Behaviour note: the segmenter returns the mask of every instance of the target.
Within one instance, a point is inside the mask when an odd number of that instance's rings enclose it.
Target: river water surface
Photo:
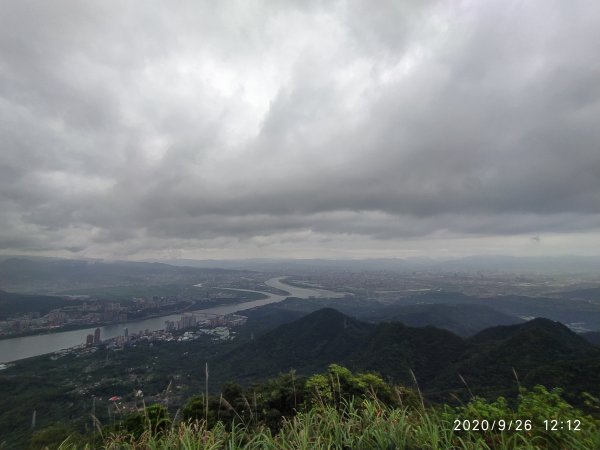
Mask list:
[[[96,327],[92,328],[0,340],[0,363],[10,362],[26,358],[50,353],[83,344],[88,334],[93,334]],[[238,291],[257,292],[267,295],[268,298],[230,305],[219,306],[195,311],[199,312],[222,315],[234,313],[261,306],[281,301],[288,297],[307,298],[311,297],[322,298],[340,298],[345,294],[322,289],[311,289],[295,287],[281,281],[284,277],[276,277],[265,281],[267,285],[289,293],[289,295],[278,295],[267,292],[233,289]],[[100,327],[102,340],[109,339],[123,334],[126,327],[131,334],[146,330],[154,331],[164,329],[165,320],[178,320],[182,314],[177,314],[109,325]]]

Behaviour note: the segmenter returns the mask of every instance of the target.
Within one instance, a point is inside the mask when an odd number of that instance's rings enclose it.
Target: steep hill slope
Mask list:
[[[358,369],[379,372],[399,382],[406,383],[414,382],[409,370],[413,371],[419,382],[427,383],[431,380],[442,370],[457,359],[466,349],[465,342],[458,336],[448,331],[429,326],[421,328],[409,327],[400,323],[382,323],[377,326],[352,354],[348,359],[351,366]]]
[[[397,323],[370,324],[353,319],[331,308],[324,308],[295,321],[276,328],[224,356],[219,364],[236,370],[239,375],[245,378],[260,377],[294,368],[301,373],[307,373],[324,368],[331,363],[339,363],[357,370],[377,371],[398,381],[412,382],[411,368],[421,379],[430,380],[442,369],[457,359],[466,349],[464,341],[453,333],[432,327],[416,328]]]
[[[432,385],[441,390],[464,388],[463,381],[458,377],[459,373],[472,389],[474,393],[495,395],[517,390],[519,382],[540,382],[549,387],[572,385],[565,368],[573,361],[586,360],[589,365],[595,365],[595,360],[600,361],[600,352],[589,343],[561,323],[541,318],[517,325],[493,327],[479,333],[467,341],[469,347],[458,362],[447,367],[436,379]],[[599,374],[591,377],[600,382]],[[545,379],[544,373],[549,374]]]
[[[521,324],[489,328],[466,340],[448,331],[429,326],[420,328],[411,327],[395,322],[373,324],[357,321],[328,307],[279,327],[222,356],[218,364],[228,373],[236,373],[241,380],[254,380],[294,368],[301,374],[324,368],[331,363],[339,363],[354,370],[378,372],[399,383],[412,383],[412,370],[423,390],[434,400],[448,399],[453,394],[467,396],[468,391],[459,375],[467,382],[473,393],[487,396],[517,394],[518,382],[529,386],[538,382],[550,387],[561,386],[576,392],[593,389],[600,383],[600,351],[562,324],[546,319],[537,319]]]
[[[368,337],[375,325],[357,321],[331,308],[325,308],[307,315],[298,320],[278,327],[226,355],[219,363],[236,371],[241,379],[263,377],[293,368],[305,374],[317,370],[322,370],[330,363],[343,363]]]

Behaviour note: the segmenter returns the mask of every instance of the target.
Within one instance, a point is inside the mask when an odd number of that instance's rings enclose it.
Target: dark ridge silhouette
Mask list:
[[[491,327],[465,340],[453,333],[432,326],[412,327],[396,322],[373,324],[359,321],[330,308],[325,308],[278,327],[222,356],[219,363],[226,373],[234,372],[240,381],[264,378],[293,368],[302,375],[326,368],[331,362],[345,365],[353,370],[377,372],[390,379],[405,384],[413,382],[411,370],[424,390],[434,399],[446,399],[453,394],[465,395],[467,391],[459,375],[471,385],[473,392],[482,395],[516,395],[518,388],[515,371],[521,383],[544,382],[548,387],[573,385],[573,392],[593,389],[600,381],[600,372],[580,368],[600,366],[600,351],[561,323],[541,318],[517,325]],[[576,374],[571,361],[580,365]]]

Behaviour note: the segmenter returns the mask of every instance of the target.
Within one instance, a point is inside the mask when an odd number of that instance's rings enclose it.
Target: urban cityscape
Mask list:
[[[181,342],[192,341],[202,336],[209,336],[217,341],[233,339],[236,328],[246,324],[247,317],[236,314],[222,315],[198,312],[183,314],[178,321],[165,321],[165,328],[160,330],[143,330],[136,333],[130,333],[126,327],[123,334],[112,338],[102,339],[101,328],[96,328],[93,333],[87,335],[84,343],[75,347],[63,349],[53,353],[51,359],[55,360],[61,357],[73,354],[81,356],[93,353],[101,347],[115,351],[122,350],[127,347],[143,344],[151,344],[155,342]],[[0,369],[7,368],[4,363]]]
[[[7,317],[0,320],[0,338],[23,334],[50,332],[66,329],[84,328],[89,326],[122,323],[131,320],[138,320],[146,318],[163,316],[210,304],[206,298],[173,296],[154,296],[147,298],[134,297],[125,303],[88,298],[90,296],[68,296],[63,298],[66,302],[75,304],[54,309],[45,314],[35,311],[31,311],[17,316]],[[211,302],[235,299],[236,295],[229,292],[216,292],[211,295]]]

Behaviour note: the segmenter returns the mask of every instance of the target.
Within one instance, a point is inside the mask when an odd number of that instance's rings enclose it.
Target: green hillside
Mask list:
[[[32,312],[38,312],[42,315],[46,314],[52,310],[58,308],[80,304],[82,301],[66,299],[62,297],[41,295],[29,295],[7,292],[0,290],[0,320]]]
[[[541,371],[550,371],[560,365],[569,366],[585,360],[587,365],[596,366],[600,360],[600,352],[585,340],[560,323],[544,319],[535,319],[523,324],[490,328],[479,333],[467,341],[467,349],[458,360],[441,372],[433,384],[437,390],[459,389],[464,388],[464,380],[469,385],[472,391],[480,395],[509,395],[515,388],[518,383],[527,383],[531,377],[538,379]],[[599,375],[590,373],[590,378],[584,383],[575,385],[573,378],[552,376],[545,382],[553,387],[559,386],[568,387],[571,392],[593,389],[600,379]]]
[[[247,390],[246,398],[238,397],[228,403],[248,414],[252,409],[253,390],[265,385],[262,395],[270,399],[265,411],[267,422],[295,411],[290,405],[291,397],[298,406],[305,400],[297,389],[312,374],[325,371],[334,363],[360,373],[373,372],[389,385],[398,386],[403,405],[424,403],[427,407],[440,408],[443,403],[453,408],[471,401],[474,395],[492,401],[503,395],[513,409],[521,389],[544,385],[549,389],[562,388],[564,398],[587,413],[598,415],[598,403],[591,398],[599,396],[600,376],[600,350],[561,324],[543,318],[521,324],[489,328],[467,339],[434,327],[412,327],[396,322],[369,323],[357,320],[327,307],[295,320],[290,316],[284,317],[288,322],[265,333],[241,332],[236,340],[216,342],[207,337],[196,341],[141,343],[116,352],[100,347],[97,352],[85,356],[69,355],[56,360],[44,356],[23,361],[0,372],[0,434],[7,443],[3,448],[21,448],[31,436],[32,413],[36,410],[38,427],[45,428],[57,420],[81,432],[90,432],[89,414],[93,410],[103,426],[115,419],[111,397],[121,397],[124,410],[141,407],[142,401],[134,394],[142,389],[146,403],[156,402],[167,405],[172,419],[193,395],[204,391],[206,362],[211,370],[207,388],[212,396],[218,396],[220,387],[228,380],[234,380],[228,392]],[[362,389],[375,380],[367,376],[352,388],[352,383],[346,383],[351,392]],[[378,399],[390,398],[390,391],[377,384]],[[272,378],[292,369],[295,373],[276,383]],[[234,413],[218,410],[215,417],[226,417]],[[320,390],[321,397],[340,398],[329,392]],[[315,388],[324,383],[323,377],[312,381]],[[415,399],[416,385],[423,395],[423,400]],[[221,400],[212,397],[209,409]],[[335,372],[336,379],[347,375]],[[399,405],[391,403],[385,407],[395,408]]]
[[[298,320],[282,325],[223,355],[214,363],[226,373],[234,373],[241,381],[276,375],[279,371],[293,369],[304,374],[323,369],[333,362],[345,365],[355,370],[374,370],[393,381],[405,383],[411,380],[414,373],[424,392],[439,400],[449,400],[451,396],[468,394],[465,381],[473,392],[483,395],[516,395],[519,382],[530,385],[529,380],[541,381],[539,373],[552,373],[552,387],[559,386],[578,392],[591,389],[600,384],[600,373],[587,372],[587,380],[561,375],[570,371],[552,369],[560,366],[569,368],[574,361],[585,361],[585,367],[595,367],[600,361],[600,350],[560,323],[545,319],[537,319],[521,324],[489,328],[467,339],[434,327],[411,327],[395,322],[372,324],[353,319],[333,309],[327,308],[312,313]]]
[[[349,356],[367,340],[375,326],[355,320],[331,308],[325,308],[287,324],[281,326],[234,350],[217,361],[215,365],[229,368],[230,373],[235,373],[237,379],[243,380],[274,375],[280,372],[295,369],[302,373],[309,373],[323,369],[332,362],[342,363],[347,361]]]
[[[411,450],[421,449],[490,450],[587,450],[600,448],[600,422],[564,401],[559,390],[549,391],[540,385],[531,390],[521,389],[515,402],[511,405],[502,398],[489,401],[474,397],[464,405],[454,407],[447,405],[427,406],[416,389],[387,383],[375,373],[354,373],[339,365],[330,365],[326,372],[299,379],[292,371],[245,389],[235,383],[228,383],[215,395],[195,395],[172,415],[164,404],[156,403],[125,412],[114,403],[112,419],[107,423],[96,423],[94,430],[77,431],[64,424],[57,424],[35,431],[29,441],[29,449],[91,449],[266,449],[388,449]]]

